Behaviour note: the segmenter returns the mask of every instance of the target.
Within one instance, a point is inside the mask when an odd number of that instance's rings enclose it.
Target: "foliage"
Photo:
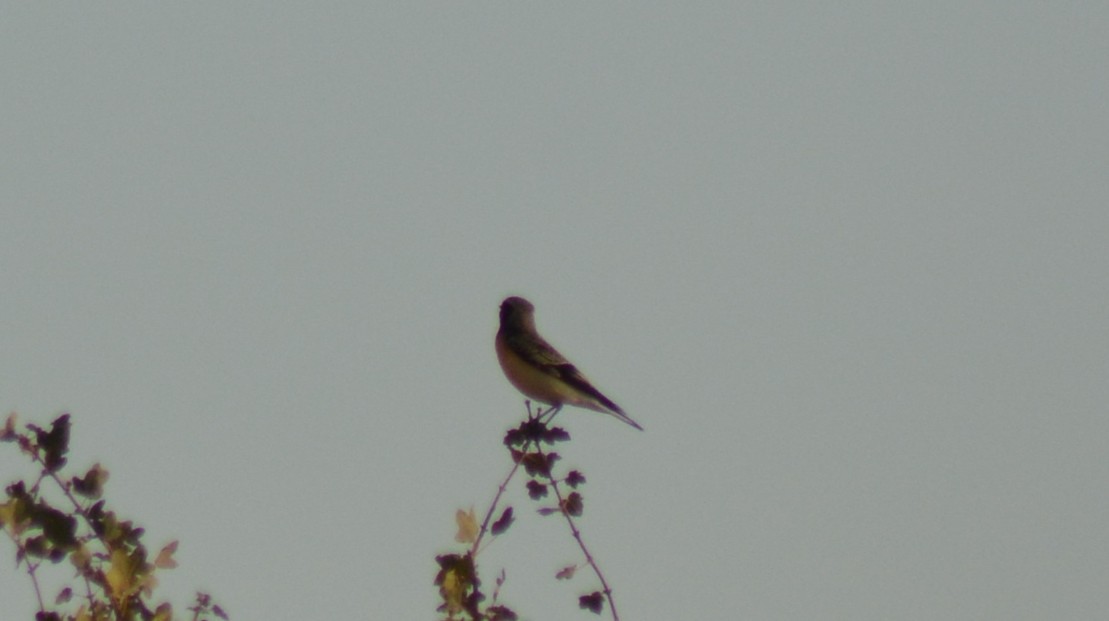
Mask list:
[[[493,539],[503,535],[515,520],[514,509],[508,505],[490,525],[502,495],[521,465],[529,478],[525,485],[529,498],[542,504],[536,511],[541,516],[562,515],[584,556],[584,564],[561,568],[554,577],[559,580],[571,580],[580,566],[589,566],[600,584],[600,588],[579,596],[579,608],[601,615],[607,603],[613,621],[620,621],[611,590],[597,563],[586,546],[574,518],[581,516],[584,509],[584,499],[579,489],[587,481],[579,470],[572,470],[564,476],[557,475],[555,465],[561,457],[547,447],[570,440],[569,434],[562,428],[549,426],[552,418],[560,411],[557,407],[533,413],[528,404],[528,418],[517,427],[506,432],[504,443],[511,455],[513,466],[501,484],[479,528],[473,509],[455,513],[459,529],[456,540],[471,545],[465,552],[436,556],[439,567],[434,584],[438,586],[442,602],[438,609],[446,621],[468,619],[472,621],[515,621],[519,616],[509,607],[498,603],[500,589],[505,581],[505,570],[501,570],[488,606],[483,590],[476,560],[482,548],[481,544],[487,533]],[[554,504],[544,500],[553,495]]]
[[[173,555],[177,548],[176,540],[162,547],[152,561],[143,542],[144,529],[131,521],[120,519],[102,498],[109,472],[96,463],[83,476],[65,475],[71,426],[69,413],[59,416],[47,430],[30,423],[18,430],[14,414],[9,416],[0,435],[0,440],[15,443],[40,469],[33,479],[15,480],[6,487],[7,500],[0,505],[0,525],[16,547],[16,565],[24,567],[31,579],[38,601],[37,621],[172,621],[172,606],[167,602],[154,603],[153,592],[157,585],[156,572],[176,567]],[[76,571],[71,585],[64,586],[53,598],[44,598],[39,572],[44,566],[60,564],[67,559]],[[228,615],[206,594],[198,592],[195,601],[187,608],[193,621],[208,621],[215,617],[226,620]],[[53,503],[43,488],[57,488],[62,500]]]

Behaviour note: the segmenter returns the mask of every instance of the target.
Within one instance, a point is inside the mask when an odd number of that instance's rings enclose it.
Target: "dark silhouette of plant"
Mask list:
[[[48,430],[29,423],[18,431],[14,414],[9,416],[0,435],[0,441],[15,442],[40,470],[34,479],[17,480],[6,486],[7,500],[0,505],[0,526],[16,546],[16,564],[26,569],[37,597],[39,609],[35,621],[171,621],[173,614],[169,602],[153,603],[153,589],[157,586],[156,571],[175,568],[176,540],[163,547],[151,562],[142,540],[144,529],[128,520],[121,520],[101,498],[109,473],[96,463],[82,476],[66,476],[63,472],[69,447],[70,415],[64,414],[54,420]],[[68,559],[76,570],[72,586],[66,585],[52,598],[44,598],[38,572],[47,564],[56,565]],[[206,594],[198,592],[192,606],[188,607],[192,621],[207,621],[215,617],[226,620],[228,615]],[[55,505],[43,488],[56,488],[61,494]]]
[[[482,549],[481,545],[486,535],[495,538],[505,533],[515,519],[513,508],[508,505],[490,525],[504,491],[521,466],[529,478],[525,486],[532,501],[542,501],[552,493],[556,504],[542,506],[536,511],[541,515],[562,515],[584,556],[584,564],[590,567],[600,583],[600,589],[579,596],[579,607],[597,614],[603,613],[606,600],[613,621],[620,621],[610,586],[598,564],[586,545],[575,521],[583,512],[584,500],[579,488],[587,481],[580,471],[572,470],[564,476],[555,475],[555,464],[561,457],[549,448],[556,443],[570,441],[570,436],[563,428],[549,426],[560,407],[533,411],[528,401],[526,420],[506,433],[504,443],[510,452],[513,466],[501,484],[479,527],[473,512],[458,511],[456,517],[459,527],[457,542],[471,544],[465,553],[446,554],[435,557],[440,567],[434,583],[439,587],[442,603],[438,609],[447,621],[455,621],[467,617],[472,621],[515,621],[519,616],[507,606],[498,603],[500,589],[506,579],[504,569],[499,573],[489,605],[484,605],[485,599],[476,559]],[[556,572],[556,580],[572,579],[580,565],[573,565]]]

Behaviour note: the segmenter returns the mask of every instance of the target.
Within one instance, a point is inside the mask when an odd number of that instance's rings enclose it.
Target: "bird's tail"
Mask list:
[[[612,409],[607,407],[605,412],[643,432],[643,427],[636,422],[619,408]]]

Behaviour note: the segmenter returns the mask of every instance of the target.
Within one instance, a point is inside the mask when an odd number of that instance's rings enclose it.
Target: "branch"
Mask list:
[[[585,544],[578,528],[568,508],[559,486],[559,480],[555,479],[551,472],[547,471],[545,475],[553,490],[561,513],[567,522],[574,538],[577,542],[585,557],[601,584],[612,614],[613,621],[619,621],[619,617],[611,589],[598,565]],[[545,456],[541,447],[537,445],[536,449],[539,454]]]

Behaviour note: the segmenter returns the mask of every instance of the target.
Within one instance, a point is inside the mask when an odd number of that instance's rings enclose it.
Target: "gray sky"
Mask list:
[[[602,414],[571,409],[561,419],[573,436],[563,463],[586,472],[584,534],[606,571],[625,619],[1092,619],[1109,610],[1109,381],[1109,113],[1109,9],[1104,3],[1002,2],[897,3],[539,4],[9,3],[0,22],[0,320],[0,407],[44,424],[63,410],[74,413],[74,466],[101,461],[112,474],[107,497],[146,528],[151,546],[180,538],[179,568],[162,576],[165,594],[182,606],[193,588],[209,589],[236,619],[433,619],[435,554],[452,550],[456,508],[486,505],[510,463],[499,439],[522,414],[522,399],[502,377],[491,346],[500,299],[514,293],[534,301],[540,330],[647,429],[642,434]],[[576,608],[576,595],[595,587],[585,573],[568,585],[552,575],[577,557],[563,525],[534,515],[517,482],[511,498],[522,519],[480,559],[488,580],[505,566],[504,599],[531,620],[593,618]],[[5,610],[31,618],[33,597],[28,578],[8,566],[0,575]],[[0,447],[3,481],[29,471],[9,447]]]

